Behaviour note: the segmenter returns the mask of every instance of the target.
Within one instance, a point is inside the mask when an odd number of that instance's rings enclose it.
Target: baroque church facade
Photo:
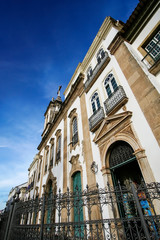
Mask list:
[[[104,21],[83,60],[77,67],[64,93],[65,100],[62,102],[60,95],[61,86],[58,91],[58,95],[56,99],[52,99],[46,109],[44,128],[41,141],[38,147],[38,152],[32,162],[28,170],[28,183],[26,195],[26,199],[41,198],[44,193],[51,193],[56,194],[59,189],[64,193],[69,189],[74,192],[76,186],[83,191],[88,184],[89,188],[95,189],[97,182],[102,189],[108,185],[115,187],[119,182],[121,186],[127,186],[131,182],[138,184],[142,183],[160,182],[160,94],[160,18],[159,1],[153,1],[140,0],[137,6],[125,24],[108,16]],[[68,217],[64,214],[62,217],[62,222]]]

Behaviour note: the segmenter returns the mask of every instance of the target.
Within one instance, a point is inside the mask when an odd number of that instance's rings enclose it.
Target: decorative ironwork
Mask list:
[[[122,86],[118,86],[116,89],[116,91],[112,93],[110,97],[106,99],[105,103],[104,101],[105,111],[106,109],[106,114],[108,114],[115,108],[119,105],[123,103],[126,103],[128,99],[124,90]]]
[[[120,140],[113,148],[110,154],[109,162],[110,164],[110,168],[116,167],[116,166],[125,162],[130,159],[135,159],[135,156],[133,154],[133,150],[130,145],[124,142],[120,142]]]
[[[95,161],[93,161],[91,165],[91,171],[96,174],[98,171],[98,163],[97,165]]]
[[[102,69],[104,64],[108,58],[108,60],[110,59],[107,52],[104,52],[103,57],[97,64],[93,70],[91,75],[88,75],[88,78],[84,85],[85,85],[85,89],[87,89],[91,84],[92,82],[93,84],[95,78],[96,80],[99,75],[100,68],[101,69]]]
[[[70,192],[68,188],[66,193],[59,192],[50,196],[45,195],[41,198],[23,202],[24,201],[15,202],[13,206],[13,214],[10,219],[10,223],[7,234],[6,233],[7,238],[1,240],[34,240],[67,239],[69,240],[74,239],[93,240],[104,239],[113,240],[117,239],[140,240],[156,240],[160,239],[160,214],[159,210],[160,192],[160,183],[156,183],[136,185],[130,181],[130,187],[123,187],[119,185],[114,188],[107,184],[106,188],[104,189],[99,188],[98,183],[95,188],[89,188],[88,185],[84,191],[79,191],[77,187],[76,192]],[[81,221],[74,221],[73,212],[77,208],[76,214],[80,214],[78,209],[82,209],[85,214],[85,220]],[[49,211],[51,215],[50,221],[46,222],[46,217]],[[106,219],[107,213],[112,213],[112,217]],[[122,211],[124,215],[120,217],[118,209]],[[2,227],[5,224],[0,224],[0,234],[2,231]],[[34,219],[36,219],[36,224],[34,224]]]
[[[99,108],[99,109],[95,111],[93,115],[89,118],[89,125],[90,131],[93,131],[97,126],[98,128],[99,123],[103,120],[105,116],[104,111],[102,107]]]

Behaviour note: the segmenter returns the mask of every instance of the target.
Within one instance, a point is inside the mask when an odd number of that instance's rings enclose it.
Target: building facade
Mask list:
[[[26,199],[32,199],[41,198],[45,192],[49,195],[56,194],[60,188],[62,193],[66,193],[69,189],[74,192],[77,188],[82,191],[87,187],[94,189],[98,183],[100,188],[105,188],[108,184],[114,188],[119,184],[123,187],[129,187],[131,182],[139,186],[143,182],[148,183],[160,181],[160,175],[159,171],[160,167],[160,94],[160,17],[159,1],[153,1],[140,0],[137,6],[130,17],[125,24],[108,16],[104,21],[83,60],[77,67],[64,93],[65,100],[62,102],[60,95],[60,86],[57,98],[51,100],[44,115],[45,119],[44,128],[41,141],[38,147],[38,152],[29,168],[29,178]],[[99,213],[96,208],[92,215],[92,219],[97,219]],[[67,220],[67,215],[65,212],[60,218],[63,223]],[[113,212],[106,210],[106,216],[110,217],[113,216]],[[50,223],[50,215],[46,216],[46,222]],[[83,212],[83,218],[87,219],[87,213]],[[122,215],[118,209],[116,214]],[[41,218],[36,218],[38,224]],[[54,218],[58,217],[54,212]]]

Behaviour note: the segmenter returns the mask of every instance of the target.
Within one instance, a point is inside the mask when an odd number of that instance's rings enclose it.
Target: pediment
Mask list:
[[[96,143],[101,139],[106,136],[111,134],[112,132],[116,132],[121,130],[124,122],[132,116],[132,112],[128,111],[122,113],[111,115],[109,116],[104,119],[96,133],[95,137],[93,141]]]

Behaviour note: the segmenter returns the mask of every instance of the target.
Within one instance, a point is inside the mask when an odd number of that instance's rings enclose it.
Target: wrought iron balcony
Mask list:
[[[74,146],[78,141],[78,132],[76,132],[74,136],[72,138],[72,146]]]
[[[104,111],[102,107],[101,107],[96,111],[95,111],[93,115],[89,118],[89,125],[90,131],[92,131],[96,130],[99,125],[104,118],[105,116]]]
[[[107,52],[104,52],[103,58],[99,58],[97,65],[95,67],[92,72],[92,75],[88,77],[88,78],[84,85],[85,87],[85,89],[86,93],[93,84],[99,76],[103,70],[110,60],[110,59]]]
[[[106,114],[108,114],[112,112],[113,113],[115,112],[123,105],[128,101],[128,99],[124,90],[122,86],[118,86],[115,92],[113,92],[111,96],[107,99],[106,100],[104,103]]]

